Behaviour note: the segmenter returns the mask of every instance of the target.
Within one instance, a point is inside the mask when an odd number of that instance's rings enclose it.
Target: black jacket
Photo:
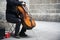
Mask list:
[[[17,9],[16,11],[16,6],[20,5],[21,6],[22,6],[22,2],[21,2],[18,0],[6,0],[7,4],[6,5],[6,19],[13,17],[16,17],[18,13]]]

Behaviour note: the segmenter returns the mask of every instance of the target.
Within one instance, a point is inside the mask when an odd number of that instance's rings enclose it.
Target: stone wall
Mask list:
[[[0,20],[5,20],[5,16],[6,4],[6,0],[0,0]]]
[[[45,21],[56,21],[60,22],[60,0],[29,0],[29,12],[31,13],[32,17],[36,19],[36,20]],[[34,15],[34,16],[33,17],[33,15]]]
[[[32,16],[34,19],[42,21],[56,21],[60,22],[60,0],[29,0],[29,12]],[[0,21],[1,19],[5,20],[5,16],[6,6],[6,0],[0,0]]]
[[[5,16],[6,6],[6,0],[0,0],[0,27],[5,27],[6,30],[9,30],[11,26],[6,20],[6,16],[5,18],[6,14]]]

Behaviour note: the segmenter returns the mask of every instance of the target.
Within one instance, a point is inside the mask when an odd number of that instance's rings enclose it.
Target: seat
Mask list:
[[[12,26],[9,28],[9,31],[12,35],[15,31],[14,32],[15,28],[15,24],[13,23],[7,23]]]

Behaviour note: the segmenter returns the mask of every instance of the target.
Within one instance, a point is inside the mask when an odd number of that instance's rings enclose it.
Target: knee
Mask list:
[[[21,19],[18,19],[17,23],[21,23]]]

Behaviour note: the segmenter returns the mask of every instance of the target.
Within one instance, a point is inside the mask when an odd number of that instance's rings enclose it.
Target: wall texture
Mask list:
[[[42,21],[56,21],[60,22],[60,0],[29,0],[29,12],[32,16],[34,19]],[[6,4],[6,0],[0,0],[0,19],[1,19],[5,20],[5,16]]]
[[[60,0],[29,0],[29,11],[31,14],[36,20],[45,21],[59,21],[60,23]],[[33,16],[33,15],[34,15],[35,16]]]
[[[6,0],[0,0],[0,20],[3,20],[1,19],[5,20],[5,16],[6,4]]]

